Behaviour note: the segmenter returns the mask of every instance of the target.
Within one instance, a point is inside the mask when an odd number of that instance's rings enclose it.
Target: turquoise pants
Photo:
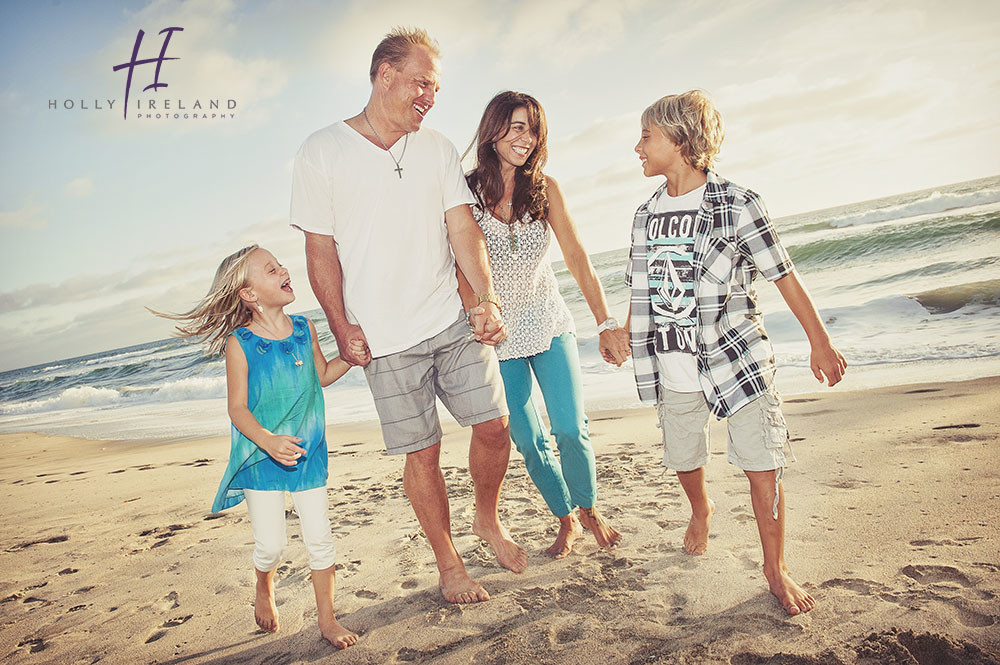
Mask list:
[[[567,516],[576,506],[587,508],[594,507],[597,495],[595,458],[589,439],[588,421],[584,413],[576,336],[570,332],[554,338],[548,350],[530,357],[501,361],[500,366],[509,410],[510,433],[517,450],[523,455],[527,471],[552,512],[557,517]],[[557,460],[544,430],[544,426],[533,397],[532,371],[540,387],[559,454]]]

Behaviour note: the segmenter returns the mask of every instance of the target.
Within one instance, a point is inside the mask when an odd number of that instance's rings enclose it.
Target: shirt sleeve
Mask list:
[[[330,236],[334,235],[333,194],[333,179],[309,157],[308,141],[301,148],[296,156],[293,169],[290,215],[290,226],[302,231]]]
[[[459,205],[471,205],[476,201],[467,183],[461,164],[461,159],[457,150],[452,143],[442,136],[441,138],[444,163],[444,168],[442,188],[442,202],[443,210],[447,211]]]
[[[631,289],[632,283],[633,261],[633,257],[635,250],[635,246],[631,244],[628,259],[625,271],[625,276],[624,280],[626,285]]]
[[[741,254],[751,262],[757,271],[769,281],[774,281],[787,275],[794,270],[794,264],[778,237],[777,232],[770,219],[763,201],[756,193],[748,191],[744,205],[741,209],[736,224],[737,246]]]

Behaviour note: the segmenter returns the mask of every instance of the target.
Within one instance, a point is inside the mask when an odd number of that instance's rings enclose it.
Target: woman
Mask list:
[[[599,546],[612,550],[622,538],[596,510],[596,466],[583,405],[575,327],[546,256],[552,229],[567,265],[585,297],[598,325],[602,357],[620,365],[630,353],[627,335],[609,313],[602,288],[578,235],[557,183],[541,171],[547,159],[545,115],[539,103],[529,95],[509,91],[498,94],[487,104],[475,138],[476,166],[466,177],[477,201],[472,210],[486,237],[494,283],[509,336],[496,347],[510,414],[510,433],[531,477],[561,525],[556,541],[546,552],[557,559],[568,555],[584,527],[592,531]],[[539,384],[559,452],[557,461],[532,396],[532,371]],[[461,277],[460,290],[467,306],[477,298]],[[579,507],[579,520],[573,512]]]

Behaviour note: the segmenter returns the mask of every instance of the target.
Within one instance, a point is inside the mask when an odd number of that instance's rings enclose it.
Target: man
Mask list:
[[[506,334],[490,274],[484,238],[468,207],[474,199],[465,182],[457,150],[444,136],[421,125],[440,87],[439,46],[421,29],[396,29],[384,38],[373,53],[370,71],[373,92],[360,114],[314,133],[300,148],[294,167],[291,224],[305,233],[309,279],[336,338],[341,357],[351,364],[364,366],[389,454],[406,454],[403,486],[437,559],[441,592],[449,602],[468,603],[489,600],[487,592],[470,578],[451,539],[449,503],[439,461],[441,432],[434,399],[438,395],[460,424],[473,426],[468,465],[475,485],[476,512],[472,531],[492,546],[501,565],[520,573],[527,564],[526,554],[511,539],[498,517],[499,492],[507,469],[510,447],[506,406],[495,353],[485,345],[499,344]],[[457,288],[456,261],[477,294],[465,313]]]

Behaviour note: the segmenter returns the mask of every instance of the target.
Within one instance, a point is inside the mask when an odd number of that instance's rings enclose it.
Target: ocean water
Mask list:
[[[848,377],[836,390],[925,381],[961,379],[1000,374],[1000,180],[997,176],[777,219],[774,224],[820,310],[836,345],[849,361]],[[224,363],[204,356],[200,348],[175,339],[166,340],[0,373],[0,432],[31,431],[106,439],[169,439],[227,434]],[[604,363],[596,349],[596,324],[580,292],[561,260],[554,264],[562,292],[577,323],[587,408],[637,406],[630,362],[620,369]],[[809,341],[773,286],[760,279],[756,286],[776,355],[779,389],[786,395],[822,389],[809,371]],[[328,423],[375,420],[375,412],[362,371],[355,369],[325,391]],[[613,311],[621,320],[627,311],[628,293],[623,281],[627,247],[590,255]],[[328,354],[337,348],[320,310],[304,313],[316,322],[321,345]],[[623,237],[628,237],[629,211],[622,218]]]

